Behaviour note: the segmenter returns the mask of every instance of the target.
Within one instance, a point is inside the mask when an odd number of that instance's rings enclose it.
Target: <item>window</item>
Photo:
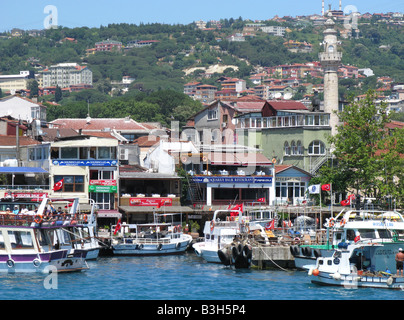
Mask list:
[[[301,140],[297,141],[297,154],[299,155],[303,155],[303,146],[301,145],[301,141],[299,141]]]
[[[64,178],[64,182],[62,188],[56,192],[84,192],[84,176],[79,175],[75,176],[61,176],[55,175],[54,180],[55,184]]]
[[[77,159],[78,157],[78,148],[76,147],[64,147],[62,148],[61,149],[61,159]]]
[[[109,147],[98,147],[98,159],[109,159],[111,158],[111,154],[110,149]]]
[[[16,231],[8,230],[8,235],[12,249],[33,249],[33,243],[30,231]]]
[[[290,150],[289,143],[286,141],[284,144],[284,151],[285,155],[290,155],[291,151]]]
[[[217,119],[217,110],[208,110],[208,120],[213,120]]]
[[[325,153],[325,147],[324,143],[318,140],[315,140],[309,144],[308,150],[308,154],[311,155],[324,155]]]
[[[291,144],[291,153],[292,155],[296,155],[297,153],[297,149],[295,141],[292,141]]]

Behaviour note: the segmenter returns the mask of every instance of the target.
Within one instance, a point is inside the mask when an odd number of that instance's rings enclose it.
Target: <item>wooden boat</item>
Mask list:
[[[192,240],[191,236],[182,232],[182,226],[181,222],[174,222],[174,217],[179,214],[172,213],[170,214],[154,214],[155,219],[153,223],[139,224],[128,224],[122,225],[120,236],[111,239],[113,255],[137,256],[158,255],[168,255],[184,253],[190,244]],[[171,216],[171,222],[162,222],[160,218],[167,218]]]

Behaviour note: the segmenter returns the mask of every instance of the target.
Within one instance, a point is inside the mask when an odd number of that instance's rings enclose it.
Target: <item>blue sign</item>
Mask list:
[[[64,166],[117,166],[118,164],[117,160],[54,160],[52,161],[53,165]]]
[[[255,177],[251,176],[247,177],[228,177],[214,176],[216,177],[208,176],[198,177],[200,176],[196,177],[192,177],[192,180],[197,183],[239,183],[260,184],[268,184],[272,183],[272,177]]]

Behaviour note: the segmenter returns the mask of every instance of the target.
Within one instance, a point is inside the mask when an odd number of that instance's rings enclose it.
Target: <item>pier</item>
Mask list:
[[[251,267],[259,269],[272,269],[276,268],[285,269],[291,269],[295,268],[294,258],[290,251],[290,245],[278,245],[276,246],[266,245],[253,246],[252,255]]]

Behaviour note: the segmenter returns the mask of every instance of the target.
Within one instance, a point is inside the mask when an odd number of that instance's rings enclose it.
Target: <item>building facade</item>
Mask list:
[[[59,64],[50,66],[50,67],[42,71],[43,77],[43,86],[46,87],[58,86],[62,88],[66,88],[71,86],[84,85],[88,85],[92,86],[93,80],[92,71],[86,66],[81,66],[76,63],[61,63]]]

